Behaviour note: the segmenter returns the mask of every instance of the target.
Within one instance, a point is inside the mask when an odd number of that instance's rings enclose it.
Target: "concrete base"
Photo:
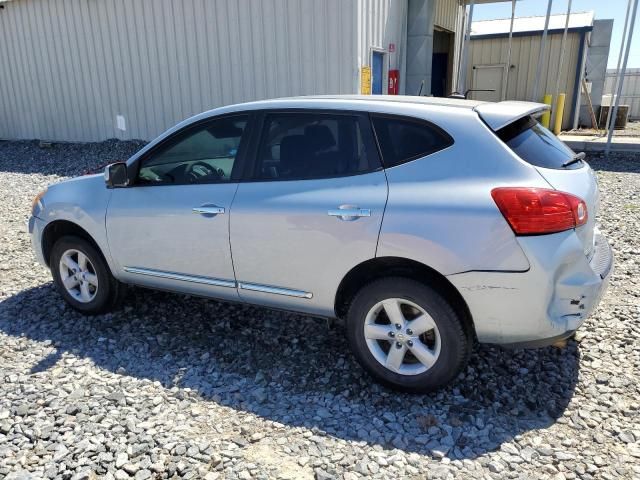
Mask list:
[[[606,150],[607,137],[584,136],[570,135],[564,135],[560,134],[559,138],[572,149],[577,152],[601,152]],[[627,152],[640,153],[640,137],[618,137],[614,136],[612,140],[611,152]]]

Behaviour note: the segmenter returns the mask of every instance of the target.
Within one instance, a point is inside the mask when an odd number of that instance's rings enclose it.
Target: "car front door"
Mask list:
[[[235,176],[240,166],[245,148],[249,115],[230,115],[199,122],[172,135],[145,154],[130,168],[136,175],[129,187],[114,189],[108,208],[106,222],[110,252],[118,270],[118,277],[127,282],[153,287],[229,299],[238,299],[229,241],[229,211],[238,186]]]
[[[266,112],[261,115],[259,134],[252,152],[253,166],[239,188],[232,206],[230,234],[234,264],[240,297],[247,302],[324,315],[333,315],[335,295],[340,281],[355,265],[375,257],[377,241],[387,197],[387,186],[367,114],[307,110],[302,111]]]

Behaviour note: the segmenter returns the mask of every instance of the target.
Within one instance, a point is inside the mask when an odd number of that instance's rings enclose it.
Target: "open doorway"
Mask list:
[[[371,93],[375,95],[377,94],[379,95],[383,94],[385,71],[385,52],[381,50],[372,49],[371,53],[372,57],[372,89]]]
[[[446,97],[451,93],[452,83],[453,58],[455,35],[451,32],[440,28],[436,26],[434,29],[433,46],[431,92],[434,97]]]

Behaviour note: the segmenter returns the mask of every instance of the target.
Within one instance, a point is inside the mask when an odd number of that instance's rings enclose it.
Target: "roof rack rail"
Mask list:
[[[448,95],[448,98],[461,99],[467,99],[470,92],[494,92],[497,90],[493,89],[467,89],[464,94],[460,94],[462,93],[456,91],[452,92]]]

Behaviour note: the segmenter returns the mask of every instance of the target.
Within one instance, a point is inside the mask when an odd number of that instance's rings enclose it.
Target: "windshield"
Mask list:
[[[576,154],[551,132],[532,117],[528,116],[511,123],[497,132],[498,137],[504,142],[522,159],[532,165],[539,167],[555,169],[568,169],[579,168],[583,165],[581,160],[566,166],[562,166],[575,158]]]

